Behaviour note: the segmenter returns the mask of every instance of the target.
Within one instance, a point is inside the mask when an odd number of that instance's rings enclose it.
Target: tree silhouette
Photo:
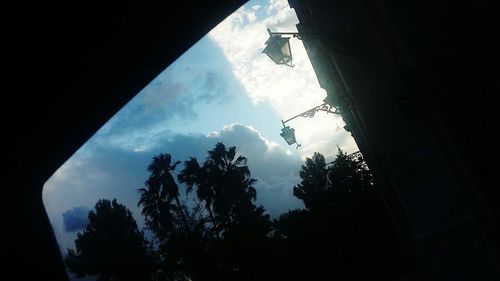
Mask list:
[[[79,276],[96,275],[102,280],[172,280],[176,281],[277,280],[370,280],[374,279],[397,280],[399,273],[393,269],[402,265],[400,258],[395,231],[376,188],[369,170],[360,153],[347,154],[339,149],[333,162],[326,163],[324,156],[317,152],[307,159],[299,172],[302,181],[294,188],[294,195],[303,201],[307,208],[288,211],[272,222],[262,206],[257,207],[254,203],[257,195],[246,158],[237,154],[237,149],[217,142],[201,166],[194,156],[184,162],[184,167],[176,179],[186,186],[186,200],[180,200],[179,188],[172,174],[180,160],[172,164],[170,154],[157,154],[147,168],[151,173],[140,192],[139,205],[145,218],[146,228],[152,231],[153,239],[149,245],[135,223],[129,210],[115,201],[100,200],[89,214],[90,222],[83,234],[78,234],[75,250],[69,250],[65,260],[70,270]]]
[[[266,235],[270,230],[271,224],[263,206],[257,207],[253,203],[256,198],[256,191],[253,185],[256,180],[252,178],[247,164],[247,160],[243,155],[236,156],[236,146],[226,148],[224,144],[218,142],[213,149],[208,152],[208,156],[201,167],[196,158],[191,158],[185,162],[184,168],[178,176],[179,181],[186,184],[188,191],[196,190],[197,197],[204,205],[211,223],[211,238],[204,255],[212,257],[212,260],[199,261],[208,269],[205,274],[195,274],[199,277],[204,276],[205,280],[240,280],[245,276],[250,276],[260,261]]]
[[[282,258],[290,270],[286,272],[288,280],[328,280],[336,278],[342,280],[370,280],[377,278],[388,280],[397,278],[397,271],[392,267],[401,265],[396,232],[373,182],[371,175],[360,153],[347,154],[339,148],[334,161],[328,164],[320,153],[314,153],[312,158],[307,158],[299,173],[302,181],[294,189],[294,195],[303,201],[308,210],[293,210],[281,215],[277,223],[276,233],[284,242]]]
[[[214,148],[208,152],[208,156],[201,167],[196,158],[191,158],[185,162],[185,166],[178,176],[179,182],[187,184],[187,190],[190,191],[195,188],[198,199],[203,203],[209,215],[213,227],[218,235],[230,228],[240,224],[250,223],[250,221],[261,219],[265,221],[269,217],[264,215],[264,209],[262,206],[257,208],[253,203],[256,198],[256,191],[253,184],[257,181],[251,177],[250,171],[247,165],[247,158],[241,155],[236,158],[236,147],[230,147],[228,150],[223,143],[217,143]]]
[[[147,170],[151,173],[149,177],[145,182],[145,187],[139,189],[140,194],[140,199],[138,205],[143,207],[142,214],[144,215],[147,227],[157,234],[157,236],[162,237],[173,231],[176,224],[187,228],[188,224],[184,208],[179,199],[179,188],[171,173],[181,161],[178,161],[171,166],[171,154],[160,154],[153,157],[152,161],[148,166]],[[180,216],[180,222],[176,219]]]
[[[314,153],[312,158],[307,158],[299,173],[301,181],[293,190],[295,196],[303,201],[307,209],[327,207],[328,204],[343,203],[342,198],[346,196],[350,197],[346,193],[365,191],[361,194],[375,193],[372,177],[368,168],[360,153],[347,154],[338,147],[338,153],[333,161],[327,165],[324,156],[318,152]]]
[[[325,191],[328,187],[327,182],[327,173],[328,175],[327,167],[324,156],[322,154],[315,152],[312,158],[306,158],[305,164],[301,168],[299,174],[302,180],[298,185],[293,188],[293,194],[304,202],[304,205],[309,209],[320,204],[317,202],[323,200]]]
[[[185,161],[185,166],[179,175],[178,178],[181,183],[185,183],[187,186],[187,192],[191,192],[196,184],[196,191],[197,197],[200,201],[204,203],[205,209],[207,210],[212,227],[215,233],[217,233],[217,224],[212,210],[212,206],[215,196],[215,191],[211,183],[211,178],[210,169],[201,168],[196,158],[192,157],[189,160]]]
[[[95,206],[95,210],[90,211],[88,216],[89,222],[82,234],[78,233],[75,242],[76,250],[68,249],[68,253],[65,258],[65,262],[71,272],[76,273],[78,277],[89,276],[97,276],[99,281],[118,280],[150,280],[150,274],[154,264],[153,257],[148,249],[148,242],[145,240],[143,232],[139,231],[131,212],[124,205],[118,204],[115,198],[113,201],[103,199],[98,201]]]
[[[364,160],[359,152],[351,154],[347,154],[338,147],[338,153],[335,158],[335,159],[328,168],[328,188],[347,191],[348,192],[355,192],[361,190],[367,191],[370,190],[374,190],[372,176]]]

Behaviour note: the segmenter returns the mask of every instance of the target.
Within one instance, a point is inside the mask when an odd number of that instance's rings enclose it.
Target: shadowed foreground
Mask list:
[[[151,174],[139,191],[140,195],[138,203],[145,219],[145,230],[152,233],[152,241],[147,241],[127,208],[114,200],[98,200],[94,210],[89,212],[89,224],[75,241],[76,249],[69,249],[65,261],[70,271],[80,276],[97,276],[98,280],[336,280],[398,280],[410,272],[399,250],[397,235],[377,191],[367,166],[359,153],[347,154],[340,150],[333,162],[327,164],[322,154],[316,153],[306,160],[299,173],[302,180],[293,190],[294,195],[303,201],[306,209],[291,210],[274,219],[265,213],[264,207],[255,205],[257,193],[253,186],[256,181],[251,176],[246,157],[237,154],[236,147],[227,147],[218,142],[202,164],[195,157],[185,161],[176,181],[173,175],[181,161],[173,162],[170,154],[158,154],[146,168]],[[178,183],[182,184],[182,190],[187,196],[181,196]]]

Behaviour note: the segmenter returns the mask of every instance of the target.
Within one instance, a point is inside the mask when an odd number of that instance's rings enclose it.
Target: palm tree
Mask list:
[[[139,191],[141,194],[138,205],[143,206],[142,213],[147,220],[148,226],[154,230],[158,230],[162,228],[165,230],[171,228],[173,220],[172,212],[176,212],[180,215],[184,227],[188,227],[188,223],[179,199],[179,191],[178,186],[171,173],[181,161],[178,161],[171,166],[171,155],[165,153],[154,156],[152,161],[148,166],[147,170],[151,173],[149,178],[145,182],[145,188],[140,188]]]
[[[247,159],[243,156],[236,157],[236,147],[230,147],[228,150],[223,143],[217,143],[214,149],[208,152],[209,156],[201,167],[194,156],[185,162],[185,167],[178,176],[179,182],[187,184],[187,191],[191,191],[195,186],[198,199],[204,203],[208,213],[214,229],[218,233],[220,224],[226,224],[234,220],[243,212],[239,211],[244,208],[255,208],[252,202],[256,197],[256,189],[252,186],[256,180],[251,178],[249,169],[246,165]]]
[[[192,157],[187,161],[185,161],[185,167],[178,176],[178,180],[182,183],[185,183],[187,187],[186,192],[191,192],[194,186],[197,186],[196,193],[197,197],[200,201],[204,202],[205,207],[208,211],[209,217],[214,229],[218,228],[215,219],[211,206],[215,197],[215,192],[210,183],[208,169],[201,168],[196,158]]]

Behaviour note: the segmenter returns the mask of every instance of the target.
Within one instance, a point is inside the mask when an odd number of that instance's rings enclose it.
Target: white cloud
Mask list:
[[[318,81],[302,42],[294,37],[290,39],[293,57],[294,68],[281,65],[275,65],[262,51],[269,34],[265,30],[269,27],[272,31],[291,32],[296,31],[295,24],[299,23],[294,10],[290,8],[286,0],[271,0],[264,8],[269,16],[265,18],[258,18],[251,22],[242,20],[256,13],[250,3],[240,8],[217,26],[209,33],[209,37],[217,43],[230,63],[235,76],[240,82],[254,104],[265,102],[269,103],[275,111],[286,119],[322,103],[327,94],[319,85]],[[310,156],[313,152],[318,151],[326,154],[335,152],[337,144],[345,147],[348,151],[357,149],[354,141],[350,138],[350,134],[343,129],[344,124],[341,117],[319,111],[313,119],[297,118],[287,124],[295,128],[298,142],[303,144],[302,149],[303,157]]]
[[[111,199],[115,198],[132,210],[138,223],[142,224],[143,219],[137,206],[138,194],[136,188],[140,188],[147,177],[146,167],[154,155],[158,153],[170,153],[175,160],[186,160],[192,156],[197,157],[201,163],[207,156],[206,152],[214,147],[216,142],[221,141],[228,146],[239,146],[239,153],[248,157],[248,164],[252,172],[252,176],[258,179],[256,186],[258,193],[257,204],[262,204],[271,215],[276,216],[286,210],[302,207],[302,203],[293,196],[292,188],[299,182],[298,172],[302,163],[299,155],[291,153],[274,142],[266,138],[254,127],[234,123],[224,126],[221,130],[211,131],[206,134],[164,136],[156,141],[156,146],[149,150],[144,151],[140,147],[135,151],[93,140],[89,141],[72,156],[64,165],[60,167],[44,185],[43,194],[43,201],[63,254],[67,248],[72,248],[76,233],[69,233],[64,230],[64,223],[62,213],[78,205],[91,209],[97,200],[102,198]]]
[[[270,0],[269,3],[269,5],[267,5],[266,10],[269,15],[275,14],[275,13],[288,8],[289,10],[289,6],[287,1],[285,0]]]
[[[255,11],[252,8],[252,12],[248,12],[246,15],[248,22],[252,23],[253,22],[257,19]]]
[[[44,185],[43,194],[43,201],[63,253],[69,247],[73,247],[73,242],[77,233],[68,233],[64,229],[63,213],[77,206],[81,206],[88,209],[93,208],[98,199],[116,199],[131,209],[139,225],[144,222],[137,204],[139,196],[137,190],[142,186],[148,175],[146,168],[153,156],[159,153],[170,153],[174,160],[184,161],[193,156],[203,163],[207,155],[207,151],[213,148],[217,142],[221,141],[228,147],[237,145],[239,154],[246,156],[253,177],[258,179],[256,186],[258,193],[257,204],[263,204],[270,214],[276,216],[289,209],[302,207],[302,203],[293,196],[292,188],[299,182],[298,172],[302,163],[299,155],[289,153],[274,142],[265,138],[260,132],[251,126],[235,123],[224,126],[221,130],[209,132],[208,134],[179,134],[171,136],[165,136],[152,150],[135,152],[128,149],[107,145],[94,141],[88,142],[61,167],[54,174]]]
[[[258,145],[264,144],[266,148],[265,152],[270,151],[277,149],[281,149],[278,144],[263,137],[263,135],[251,125],[247,125],[247,126],[235,123],[228,125],[224,126],[221,132],[214,136],[218,138],[228,139],[232,142],[237,143],[244,143],[248,145],[254,145],[254,143]],[[249,140],[252,140],[256,142],[250,142]]]
[[[208,131],[207,137],[212,138],[217,137],[219,136],[219,132],[213,131],[209,132]]]
[[[274,216],[277,216],[287,210],[297,208],[303,207],[302,202],[293,196],[293,187],[300,181],[298,173],[302,164],[302,160],[295,154],[290,153],[277,144],[263,137],[261,133],[251,126],[234,123],[224,127],[217,135],[210,138],[215,145],[215,141],[221,141],[227,146],[237,146],[239,154],[246,156],[248,159],[248,165],[252,173],[252,176],[258,180],[255,186],[258,192],[257,203],[264,205],[268,213]]]

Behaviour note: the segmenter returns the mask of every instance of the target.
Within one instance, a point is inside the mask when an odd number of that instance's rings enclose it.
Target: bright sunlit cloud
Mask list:
[[[269,28],[273,31],[290,32],[297,32],[295,25],[299,22],[295,13],[289,6],[286,0],[274,0],[264,5],[265,14],[255,17],[256,10],[260,9],[250,5],[243,6],[213,29],[209,35],[220,47],[231,65],[234,75],[241,83],[254,104],[268,102],[276,112],[284,120],[320,104],[326,96],[326,92],[320,87],[315,73],[302,43],[299,39],[294,38],[290,39],[294,64],[293,68],[281,65],[275,65],[262,51],[269,36],[265,29]],[[347,132],[343,129],[344,123],[340,116],[328,115],[324,112],[318,112],[313,119],[298,118],[286,124],[296,129],[297,141],[302,144],[301,154],[305,157],[317,151],[327,154],[335,154],[337,145],[350,152],[357,150],[356,146]],[[249,22],[249,18],[255,19]]]

